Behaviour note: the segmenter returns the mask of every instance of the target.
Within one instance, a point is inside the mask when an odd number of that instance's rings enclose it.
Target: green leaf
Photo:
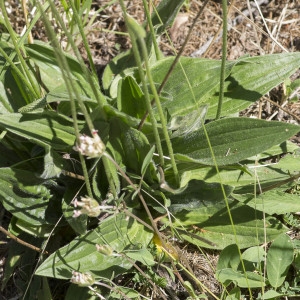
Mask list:
[[[254,195],[254,193],[236,194],[231,194],[234,198],[258,210],[263,211],[269,214],[281,214],[293,212],[297,212],[299,209],[299,196],[290,192],[287,192],[288,187],[294,185],[294,181],[300,176],[299,169],[300,171],[300,163],[298,154],[293,155],[289,154],[280,160],[279,163],[275,163],[265,167],[258,165],[256,167],[256,174],[259,179],[260,186],[263,192],[261,195]],[[259,187],[257,185],[257,192]]]
[[[195,169],[195,165],[191,164],[179,164],[179,169],[182,173],[181,178],[181,185],[184,186],[192,179],[205,179],[206,183],[213,183],[220,182],[225,185],[234,186],[235,188],[234,193],[231,195],[237,200],[242,201],[253,207],[255,204],[255,199],[253,194],[256,190],[258,192],[261,186],[262,191],[266,191],[282,185],[289,182],[293,185],[293,177],[290,176],[296,174],[290,169],[284,167],[285,156],[279,163],[265,164],[265,162],[245,165],[243,166],[238,165],[236,166],[227,166],[219,168],[219,173],[217,173],[215,169],[211,167],[199,168]],[[297,155],[294,155],[294,167],[298,169],[299,163],[299,159]],[[259,180],[259,185],[256,179],[255,181],[256,176]],[[279,209],[285,210],[284,206]],[[261,198],[257,194],[256,198]]]
[[[236,287],[231,290],[230,291],[228,295],[225,300],[240,300],[241,298],[241,291],[239,287]]]
[[[155,10],[152,15],[152,22],[153,26],[157,26],[161,25],[158,29],[158,34],[160,34],[164,32],[164,31],[174,20],[181,7],[185,1],[186,0],[161,0],[159,4]]]
[[[173,138],[178,136],[182,136],[188,134],[201,128],[202,124],[206,123],[205,122],[205,118],[207,111],[207,106],[202,106],[197,110],[193,111],[183,116],[178,115],[172,118],[168,127],[168,129],[172,131],[172,133],[171,137]]]
[[[52,297],[50,286],[49,286],[47,278],[42,278],[42,284],[41,288],[37,291],[37,299],[40,300],[51,300],[53,299],[53,295]]]
[[[242,257],[244,264],[244,266],[245,270],[250,271],[254,271],[261,270],[261,263],[265,261],[266,253],[263,247],[259,246],[255,246],[247,249],[243,252]],[[241,270],[244,268],[243,267],[241,264],[239,269]]]
[[[126,165],[128,169],[134,170],[139,175],[144,159],[150,150],[150,146],[148,141],[144,134],[137,130],[128,126],[128,125],[118,118],[112,118],[110,121],[110,138],[109,140],[113,148],[114,152],[118,152],[122,158],[122,162]]]
[[[30,58],[39,68],[41,79],[44,85],[51,91],[58,87],[62,85],[63,80],[62,73],[58,66],[53,47],[52,47],[45,43],[40,41],[35,41],[35,43],[27,44],[25,48]],[[70,72],[78,90],[87,95],[92,94],[91,89],[86,79],[83,74],[83,72],[79,63],[74,57],[66,53],[64,53],[68,63],[70,70]]]
[[[73,123],[70,119],[56,113],[48,111],[40,114],[25,114],[23,115],[18,113],[10,114],[0,115],[0,128],[4,129],[44,147],[49,144],[54,150],[60,150],[65,151],[74,144],[75,138]]]
[[[283,153],[293,152],[299,148],[296,144],[290,141],[286,141],[280,144],[276,145],[275,145],[263,152],[258,154],[253,157],[248,158],[248,160],[252,160],[255,161],[264,159],[270,157],[282,154]]]
[[[217,270],[221,270],[223,269],[230,268],[234,270],[237,270],[241,260],[240,254],[238,248],[239,247],[235,244],[231,244],[224,248],[220,254],[217,265]]]
[[[125,77],[128,75],[133,75],[137,68],[131,68],[135,66],[135,60],[131,50],[121,53],[113,58],[105,68],[102,78],[102,82],[104,90],[106,90],[112,98],[116,98],[118,91],[118,83],[122,76]]]
[[[287,193],[274,188],[275,189],[264,193],[260,195],[255,196],[252,194],[247,194],[241,195],[233,194],[232,196],[236,199],[258,210],[263,211],[271,215],[276,214],[280,215],[281,214],[289,213],[294,212],[299,212],[300,200],[299,195]]]
[[[133,289],[125,287],[119,286],[116,289],[111,292],[110,293],[108,297],[108,294],[106,299],[116,300],[118,299],[122,300],[124,299],[124,295],[126,295],[126,299],[133,299],[137,300],[141,299],[140,296],[139,292],[138,292]]]
[[[270,122],[258,119],[242,118],[225,118],[217,121],[208,123],[206,129],[217,164],[221,166],[223,165],[236,163],[249,157],[259,153],[271,147],[272,145],[281,143],[299,131],[299,126],[277,122]],[[203,128],[180,137],[176,137],[171,139],[176,159],[185,162],[195,162],[208,165],[215,165]]]
[[[222,115],[232,114],[234,109],[237,112],[242,110],[247,107],[253,102],[281,83],[295,72],[299,68],[300,52],[296,52],[292,53],[273,54],[253,57],[240,58],[233,67],[230,76],[225,80],[226,87],[224,94],[225,98],[224,98]],[[209,111],[210,116],[213,111]],[[217,94],[215,97],[215,101],[218,96]]]
[[[276,166],[277,167],[281,169],[282,171],[287,172],[292,176],[294,175],[298,175],[300,172],[300,155],[299,151],[295,154],[289,154],[280,160]],[[299,147],[298,148],[299,150]]]
[[[7,95],[8,88],[7,90],[2,82],[0,80],[0,110],[2,114],[5,113],[9,113],[13,111],[13,108],[11,106],[12,103],[10,102],[9,95]]]
[[[143,265],[148,266],[152,266],[156,264],[155,260],[154,260],[153,256],[147,249],[143,248],[142,249],[131,251],[126,251],[125,255],[136,261],[138,261],[142,263]]]
[[[288,270],[291,265],[293,261],[293,245],[291,239],[285,234],[281,234],[283,235],[278,236],[271,245],[269,250],[267,254],[267,276],[270,283],[276,289],[282,285],[286,277]]]
[[[224,196],[223,191],[220,184],[216,183],[206,183],[205,181],[195,180],[190,180],[187,186],[173,192],[177,193],[169,195],[171,201],[171,205],[169,209],[172,213],[176,213],[183,210],[187,210],[188,211],[196,209],[203,206],[206,201],[212,202],[216,202],[224,200]],[[229,186],[223,186],[224,190],[226,196],[229,196],[234,189],[233,187]]]
[[[208,100],[219,85],[220,71],[220,61],[205,59],[198,59],[182,57],[179,62],[175,67],[162,91],[172,96],[172,100],[162,103],[163,109],[167,110],[172,117],[179,115],[183,116],[193,111],[198,110],[200,106],[209,104],[209,113],[211,109],[211,106]],[[153,65],[151,69],[153,79],[158,85],[162,82],[170,67],[174,59],[172,56],[159,61]],[[227,77],[229,74],[233,63],[227,63],[226,72]]]
[[[125,256],[120,255],[125,249],[139,249],[147,246],[152,237],[152,233],[145,231],[143,226],[132,219],[128,220],[124,214],[120,213],[118,215],[110,217],[101,222],[99,226],[86,234],[75,239],[69,244],[58,250],[49,257],[40,265],[35,274],[40,276],[44,276],[65,279],[70,279],[72,275],[72,269],[83,273],[88,272],[92,273],[97,278],[104,277],[109,279],[113,276],[120,274],[131,267],[132,265]],[[96,244],[105,245],[109,245],[114,251],[115,255],[108,256],[96,251]]]
[[[141,119],[147,110],[145,102],[144,95],[141,89],[134,78],[131,76],[126,76],[125,78],[119,81],[118,90],[117,101],[118,109],[122,112],[134,117]]]
[[[45,148],[44,163],[44,168],[43,172],[40,176],[41,178],[46,179],[57,177],[60,175],[64,164],[64,159],[54,151],[52,151],[48,144]]]
[[[187,230],[191,227],[190,231],[184,232],[181,230],[180,234],[182,238],[196,245],[207,248],[222,249],[231,244],[237,243],[240,249],[249,247],[264,243],[266,234],[266,241],[270,241],[277,237],[281,233],[287,232],[287,228],[275,218],[268,216],[264,217],[262,213],[244,205],[242,205],[235,201],[228,199],[230,210],[234,224],[235,230],[234,234],[224,201],[215,202],[215,201],[204,200],[202,207],[191,211],[182,211],[174,215],[175,219],[171,225],[181,229],[183,225]],[[199,240],[198,236],[214,243],[215,246]],[[197,230],[195,231],[191,225],[196,226]],[[164,219],[164,222],[168,223],[168,221]]]
[[[38,88],[33,75],[29,67],[25,67],[30,74],[26,77],[15,50],[15,46],[8,42],[3,39],[0,42],[1,48],[3,52],[0,55],[0,79],[4,86],[5,93],[9,103],[5,103],[5,98],[1,99],[3,104],[9,112],[17,111],[19,107],[31,102],[36,97],[39,92],[35,92]],[[22,53],[25,57],[24,47],[21,46]],[[16,41],[20,39],[16,35],[14,38]],[[27,80],[30,76],[32,80]]]
[[[71,284],[68,289],[66,294],[64,300],[72,300],[76,299],[89,300],[99,300],[99,297],[93,294],[95,293],[92,291],[87,287],[81,287],[75,284]]]
[[[150,163],[151,163],[154,151],[155,151],[155,146],[152,146],[152,147],[147,154],[142,164],[141,171],[142,176],[144,176]]]
[[[56,199],[55,201],[49,189],[44,184],[44,180],[35,177],[31,172],[18,169],[1,168],[0,177],[0,199],[6,209],[16,217],[26,222],[32,226],[39,226],[45,224],[55,224],[58,218],[60,213],[57,207],[56,210],[50,209],[50,206],[60,206]]]
[[[24,221],[21,219],[13,218],[14,222],[11,221],[11,225],[15,225],[14,229],[20,232],[25,232],[35,237],[42,237],[44,238],[49,237],[50,234],[53,233],[53,224],[49,225],[44,224],[40,225],[39,226],[34,224],[28,223]],[[57,209],[60,210],[60,208]]]
[[[239,59],[237,62],[228,62],[226,68],[226,76],[222,115],[226,116],[234,114],[246,108],[274,87],[282,82],[296,71],[299,67],[300,53],[286,53],[244,58]],[[163,90],[173,96],[173,101],[162,104],[169,112],[171,116],[178,115],[184,115],[189,112],[196,109],[201,105],[207,104],[209,108],[207,116],[208,119],[214,118],[216,114],[218,103],[218,97],[220,69],[220,61],[205,59],[185,58],[181,58],[180,63],[176,66]],[[152,68],[153,79],[157,83],[161,83],[169,68],[174,58],[170,57],[159,61]]]
[[[108,119],[112,119],[116,118],[133,128],[137,128],[141,120],[130,116],[126,114],[121,112],[115,108],[109,105],[104,105],[103,108],[104,112],[105,112]],[[152,124],[146,121],[143,127],[143,134],[144,132],[147,134],[147,138],[152,133],[153,136],[153,131]]]
[[[261,298],[258,299],[268,300],[266,299],[273,299],[271,300],[277,299],[281,299],[278,297],[283,297],[287,294],[281,293],[279,293],[274,290],[269,290],[265,292]]]
[[[216,272],[216,277],[220,282],[225,284],[226,285],[227,285],[231,282],[242,288],[260,288],[265,286],[264,280],[263,276],[261,276],[258,274],[247,272],[244,274],[241,272],[235,271],[229,268],[225,269],[223,269]]]
[[[18,85],[13,75],[12,76],[12,71],[11,69],[5,70],[4,71],[1,65],[1,64],[2,58],[0,61],[0,70],[4,76],[4,81],[2,82],[1,80],[0,88],[1,92],[0,96],[0,100],[1,104],[0,105],[1,113],[9,113],[16,111],[21,107],[27,104],[26,100],[23,96],[23,94],[20,90]],[[2,46],[1,44],[0,47]]]

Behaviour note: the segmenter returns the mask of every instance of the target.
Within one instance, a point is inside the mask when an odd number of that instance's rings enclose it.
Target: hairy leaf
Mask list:
[[[290,156],[286,156],[277,163],[266,164],[264,163],[253,163],[245,165],[227,166],[219,168],[219,175],[214,168],[210,167],[192,169],[192,168],[196,166],[184,164],[179,165],[179,169],[183,171],[181,178],[181,185],[184,186],[192,179],[204,179],[207,183],[220,182],[226,185],[230,185],[235,187],[234,193],[233,197],[240,201],[244,201],[251,206],[251,202],[250,200],[254,198],[254,191],[259,192],[261,187],[263,192],[290,182],[291,186],[293,184],[293,180],[296,179],[297,173],[293,172],[293,168],[297,168],[299,164],[299,160],[296,155],[293,160],[294,162],[294,167],[289,167],[283,162]],[[256,175],[259,180],[259,184],[257,180]],[[244,196],[239,196],[243,194],[247,194]],[[191,170],[188,170],[188,165]],[[295,178],[291,177],[293,174]]]
[[[246,108],[274,87],[282,82],[296,71],[299,66],[300,52],[288,53],[276,54],[253,57],[242,58],[235,62],[228,62],[226,68],[226,75],[224,97],[222,115],[226,116],[234,114]],[[172,116],[179,115],[184,115],[190,111],[197,110],[199,106],[206,104],[209,106],[207,117],[208,119],[215,118],[218,104],[218,97],[220,70],[220,61],[198,58],[181,58],[180,63],[176,66],[163,90],[172,95],[173,100],[163,104]],[[159,61],[152,67],[153,78],[156,83],[160,84],[167,72],[174,58],[170,57]]]
[[[160,26],[157,33],[160,34],[172,23],[184,2],[184,0],[162,0],[159,4],[155,10],[152,15],[152,22],[153,26]]]
[[[300,200],[299,195],[287,193],[274,188],[275,189],[264,193],[260,195],[255,196],[252,194],[237,195],[233,193],[232,197],[258,210],[263,211],[271,215],[276,214],[282,214],[295,212],[299,211],[300,204]]]
[[[67,279],[71,279],[72,274],[72,270],[83,272],[91,272],[96,278],[103,277],[110,279],[112,275],[116,276],[130,268],[132,264],[122,253],[125,249],[130,250],[139,249],[147,246],[150,241],[152,234],[144,230],[144,227],[131,219],[129,221],[124,214],[120,213],[118,215],[112,216],[101,222],[98,227],[84,235],[78,237],[69,244],[58,250],[49,257],[39,267],[36,272],[36,275]],[[101,253],[96,250],[96,244],[103,245],[109,245],[115,253],[109,256]]]
[[[6,209],[16,217],[28,223],[32,226],[39,226],[45,224],[54,224],[57,220],[60,214],[58,202],[53,199],[49,202],[52,197],[50,190],[43,184],[45,181],[34,176],[31,172],[18,169],[1,168],[0,177],[0,199]]]
[[[53,149],[66,151],[66,148],[71,148],[75,140],[75,135],[72,121],[65,117],[56,113],[48,111],[40,114],[25,114],[23,115],[18,113],[10,114],[0,115],[0,128],[4,129],[44,147],[47,145],[51,146]]]
[[[278,235],[287,231],[287,228],[275,218],[266,216],[265,221],[263,214],[247,206],[240,204],[236,201],[228,199],[230,211],[234,223],[235,231],[233,231],[224,201],[217,202],[208,200],[203,202],[202,207],[189,211],[182,211],[174,215],[175,219],[173,225],[181,230],[180,233],[181,237],[188,241],[201,247],[222,249],[231,244],[238,243],[239,248],[244,248],[257,245],[265,242],[265,233],[266,235],[266,240],[270,241],[277,237]],[[203,238],[215,244],[214,246],[199,239]],[[187,232],[182,231],[182,226],[185,226]]]
[[[215,202],[224,200],[223,191],[219,183],[206,183],[205,181],[195,180],[191,180],[188,185],[178,190],[174,190],[175,194],[171,194],[169,197],[171,201],[171,204],[169,208],[172,213],[175,213],[184,210],[190,211],[198,208],[203,206],[208,201],[210,202],[217,201]],[[226,196],[229,196],[234,189],[233,187],[229,186],[223,186],[224,190]]]
[[[62,85],[63,81],[62,73],[58,66],[53,47],[52,47],[45,43],[40,41],[36,41],[35,43],[28,44],[25,49],[26,49],[30,58],[39,68],[41,78],[42,82],[46,86],[49,91],[51,91],[58,87]],[[74,82],[76,82],[76,86],[79,90],[84,91],[87,95],[91,93],[91,89],[87,82],[86,78],[83,76],[83,72],[79,63],[74,57],[66,53],[65,54]]]
[[[282,234],[275,239],[270,248],[267,254],[267,276],[270,283],[274,288],[280,287],[283,283],[287,274],[289,268],[293,260],[293,245],[291,240],[286,234]]]
[[[226,118],[206,124],[206,129],[217,165],[224,165],[236,163],[249,157],[259,153],[269,148],[275,144],[281,143],[299,131],[299,126],[295,125],[277,122],[270,122],[258,119],[242,118]],[[214,162],[208,141],[207,141],[204,129],[200,128],[199,130],[187,134],[183,136],[177,137],[171,139],[176,158],[180,161],[185,162],[189,161],[209,165],[214,165]]]
[[[261,276],[258,274],[247,272],[244,275],[243,273],[238,271],[234,271],[233,269],[227,268],[228,269],[223,269],[216,272],[216,278],[221,282],[227,285],[231,282],[233,282],[240,287],[247,288],[260,288],[264,286],[265,286],[264,280],[263,276]]]

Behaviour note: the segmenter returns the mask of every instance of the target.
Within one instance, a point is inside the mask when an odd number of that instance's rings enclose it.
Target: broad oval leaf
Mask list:
[[[264,278],[261,275],[250,272],[246,272],[246,275],[241,272],[228,268],[225,269],[223,269],[216,272],[216,278],[221,282],[227,285],[231,282],[235,283],[238,286],[244,288],[260,288],[264,286],[265,286]]]
[[[32,175],[33,173],[19,169],[1,168],[0,175],[0,200],[5,208],[12,214],[19,219],[33,226],[39,226],[49,224],[55,224],[61,214],[58,202],[54,200],[49,189],[43,184],[45,181]],[[50,209],[54,206],[57,208]]]
[[[281,234],[288,230],[282,223],[275,218],[268,216],[264,219],[263,214],[247,206],[228,199],[231,215],[234,223],[235,231],[234,233],[224,201],[217,202],[213,201],[205,201],[202,207],[191,211],[184,211],[174,214],[175,219],[173,225],[180,229],[180,233],[181,237],[189,242],[199,246],[207,248],[222,249],[228,245],[237,243],[240,249],[258,245],[265,242],[265,234],[267,241],[271,241]],[[202,240],[203,238],[215,244],[214,246]],[[182,231],[182,226],[185,226],[186,232]],[[169,221],[163,220],[167,223]]]
[[[220,61],[214,60],[182,57],[179,62],[175,67],[163,89],[164,92],[171,95],[173,100],[162,103],[163,108],[173,117],[179,115],[183,116],[199,108],[199,107],[208,103],[207,99],[209,99],[219,85],[220,73]],[[169,57],[155,63],[151,70],[154,82],[160,84],[163,80],[175,58]],[[226,76],[228,76],[233,63],[227,63],[226,72]]]
[[[31,60],[39,67],[41,78],[46,86],[51,91],[64,83],[64,81],[61,70],[58,66],[57,60],[55,56],[54,48],[43,42],[39,41],[35,41],[35,43],[28,44],[25,48]],[[71,72],[70,72],[78,90],[83,91],[87,94],[92,94],[91,89],[85,77],[84,77],[82,69],[78,61],[76,58],[66,53],[63,53],[66,59]]]
[[[294,53],[286,53],[242,58],[235,62],[227,62],[226,69],[226,75],[224,97],[222,109],[222,115],[226,116],[234,114],[246,108],[274,87],[281,83],[298,69],[300,64],[300,52]],[[179,63],[174,69],[163,90],[172,95],[173,100],[163,104],[172,116],[179,115],[184,115],[189,112],[198,109],[199,106],[206,104],[209,106],[207,117],[208,119],[215,118],[217,112],[220,71],[221,61],[198,58],[181,58]],[[170,57],[159,61],[152,68],[153,80],[160,85],[174,58]]]
[[[292,162],[288,155],[279,161],[279,163],[268,164],[260,163],[252,163],[245,166],[235,165],[237,166],[227,166],[219,168],[219,173],[216,172],[215,168],[211,167],[199,168],[192,170],[195,166],[191,164],[179,164],[179,170],[183,172],[181,179],[181,185],[185,186],[191,179],[205,180],[207,183],[220,182],[225,185],[230,185],[235,187],[234,193],[232,196],[239,201],[242,201],[253,207],[259,209],[259,205],[256,207],[253,191],[254,193],[255,188],[257,192],[261,188],[263,192],[267,191],[273,188],[278,187],[285,183],[293,184],[293,180],[295,180],[300,169],[299,162],[299,157],[294,155]],[[270,206],[265,206],[271,210],[265,211],[270,214],[273,214],[272,207],[270,202]],[[279,211],[287,211],[286,205],[282,205]],[[255,187],[254,187],[256,175],[259,180],[259,186],[257,181]],[[298,173],[293,172],[297,167]],[[284,162],[288,158],[288,165]],[[281,145],[285,150],[284,144]],[[287,197],[292,194],[286,194]],[[292,207],[295,208],[295,202]],[[291,174],[295,174],[295,176],[291,176]],[[253,206],[251,203],[253,198]],[[288,201],[290,205],[292,201]],[[286,151],[281,151],[279,154]],[[191,169],[188,171],[188,166]],[[292,206],[287,205],[288,208]]]
[[[25,114],[14,113],[10,114],[0,115],[0,128],[12,132],[37,144],[42,146],[49,145],[55,150],[61,150],[66,151],[66,148],[70,148],[74,144],[75,138],[73,123],[70,119],[54,112],[45,112],[37,114],[33,113]]]
[[[172,213],[176,213],[183,210],[190,211],[206,205],[207,202],[212,202],[223,201],[224,199],[223,189],[225,193],[226,197],[230,195],[234,188],[230,186],[225,186],[221,187],[220,183],[206,183],[205,181],[197,180],[191,180],[186,186],[178,190],[175,190],[176,193],[169,196],[171,203],[169,209]]]
[[[235,194],[231,195],[236,199],[258,210],[263,211],[271,215],[276,214],[280,215],[281,214],[297,212],[299,211],[300,204],[300,200],[299,195],[287,193],[278,189],[278,188],[264,193],[260,195],[247,194],[241,195]]]
[[[215,165],[210,148],[211,144],[217,165],[222,165],[233,164],[259,153],[269,148],[286,140],[299,131],[299,126],[280,122],[270,122],[258,119],[242,118],[225,118],[207,124],[205,128],[210,142],[210,146],[206,138],[205,132],[203,128],[179,137],[172,138],[171,140],[176,159],[183,162],[195,162],[207,165]]]
[[[49,257],[40,265],[35,274],[37,275],[65,279],[70,279],[72,275],[72,270],[83,272],[91,272],[96,278],[103,277],[110,279],[112,276],[116,276],[128,269],[132,266],[132,261],[127,259],[125,255],[123,257],[122,253],[126,248],[126,251],[131,250],[145,248],[152,238],[152,233],[146,231],[142,225],[131,219],[128,220],[125,214],[121,213],[115,216],[112,216],[103,221],[98,227],[84,235],[77,238],[67,245],[58,250]],[[96,250],[96,244],[103,245],[109,245],[115,253],[109,256],[101,253]]]
[[[225,247],[221,252],[218,261],[216,270],[220,270],[224,269],[229,268],[233,269],[235,271],[237,270],[239,265],[241,261],[240,253],[237,245],[236,244],[232,244]]]
[[[288,269],[293,261],[293,253],[294,255],[293,245],[291,240],[286,234],[282,234],[275,239],[270,248],[267,254],[267,276],[270,283],[274,288],[280,287],[283,283],[287,274]]]

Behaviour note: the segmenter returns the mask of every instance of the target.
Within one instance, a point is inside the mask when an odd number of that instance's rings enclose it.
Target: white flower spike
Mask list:
[[[98,134],[98,130],[93,129],[92,132],[93,137],[88,136],[84,135],[81,135],[79,139],[80,139],[79,144],[77,143],[75,147],[74,145],[74,150],[79,152],[83,155],[88,157],[89,158],[93,158],[102,156],[105,150],[105,146]]]
[[[73,216],[74,218],[78,217],[83,214],[85,214],[89,216],[90,217],[98,217],[100,214],[102,210],[102,208],[96,200],[87,196],[85,197],[81,197],[81,199],[79,202],[76,198],[73,202],[74,207],[80,207],[80,210],[74,210]]]
[[[72,271],[72,277],[70,281],[73,283],[83,287],[89,286],[94,284],[95,283],[95,279],[94,278],[91,274],[87,273],[82,273],[74,271]]]

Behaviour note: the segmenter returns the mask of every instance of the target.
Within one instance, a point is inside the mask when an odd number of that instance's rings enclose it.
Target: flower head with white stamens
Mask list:
[[[79,152],[83,155],[88,157],[89,158],[93,158],[102,156],[105,150],[105,146],[98,134],[97,130],[93,129],[92,132],[93,137],[92,137],[85,135],[81,135],[79,138],[79,143],[77,143],[75,147],[74,145],[74,150]]]
[[[78,217],[83,214],[85,214],[89,216],[90,217],[98,217],[100,214],[102,210],[101,207],[98,202],[94,199],[90,197],[86,196],[87,197],[81,197],[80,201],[79,202],[76,198],[73,202],[74,207],[80,207],[80,210],[74,210],[73,218],[74,216],[74,218]]]
[[[89,286],[94,284],[95,282],[95,280],[93,276],[89,273],[82,273],[74,271],[72,271],[72,274],[71,283],[73,283],[83,287]]]

